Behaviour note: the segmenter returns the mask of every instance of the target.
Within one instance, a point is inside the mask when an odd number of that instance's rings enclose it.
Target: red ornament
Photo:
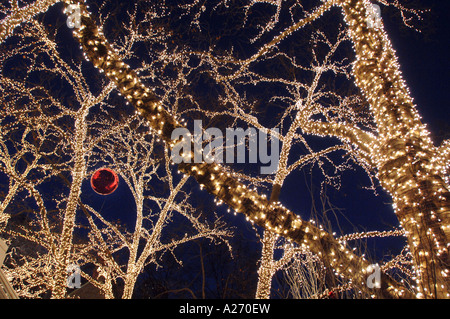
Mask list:
[[[104,195],[108,195],[112,193],[117,189],[119,181],[117,174],[112,170],[108,168],[101,168],[94,172],[91,178],[91,186],[93,190],[99,194]]]

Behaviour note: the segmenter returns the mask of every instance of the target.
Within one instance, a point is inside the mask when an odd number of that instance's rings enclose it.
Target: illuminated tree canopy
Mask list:
[[[137,277],[158,252],[174,252],[175,247],[200,238],[228,245],[233,233],[218,217],[213,223],[195,213],[185,189],[187,181],[192,179],[230,212],[245,216],[247,223],[262,232],[262,249],[256,298],[269,298],[275,273],[285,268],[293,288],[297,281],[308,283],[308,296],[318,297],[352,290],[356,295],[386,298],[449,298],[449,276],[450,197],[449,186],[450,144],[447,139],[439,146],[434,145],[402,77],[396,55],[375,7],[394,7],[408,28],[423,12],[405,7],[398,1],[340,0],[314,1],[244,1],[241,6],[226,0],[202,4],[198,1],[153,3],[137,1],[121,14],[113,10],[114,3],[107,1],[102,5],[86,2],[41,0],[20,7],[15,1],[4,7],[0,30],[1,56],[3,71],[0,82],[3,95],[1,169],[9,183],[0,207],[1,230],[8,236],[25,238],[45,248],[39,256],[15,263],[8,271],[13,276],[26,278],[15,285],[28,298],[49,289],[52,298],[65,298],[67,267],[76,255],[102,269],[100,279],[87,273],[82,274],[109,298],[114,298],[113,287],[119,278],[125,282],[122,298],[131,298]],[[337,235],[321,221],[302,219],[302,212],[286,208],[279,199],[289,175],[314,167],[321,174],[322,186],[341,187],[341,173],[356,167],[367,175],[373,190],[379,186],[391,196],[393,210],[400,225],[396,229]],[[194,119],[201,119],[211,127],[254,127],[279,140],[281,145],[276,172],[272,175],[255,174],[227,164],[208,161],[186,162],[171,166],[170,152],[184,140],[171,138],[175,129],[185,128],[192,133]],[[132,192],[137,214],[134,231],[126,234],[83,201],[82,185],[94,168],[105,161],[114,166]],[[374,265],[350,244],[361,239],[405,236],[407,256],[400,254],[381,267],[381,286],[374,290],[366,285]],[[14,200],[23,194],[33,203],[34,219],[29,227],[9,228]],[[190,234],[162,243],[161,234],[176,211],[191,225]],[[62,176],[68,193],[48,201],[44,184]],[[55,9],[64,11],[56,32],[35,17]],[[85,215],[89,241],[77,243],[75,234],[80,213]],[[318,285],[300,270],[305,265],[320,278],[333,275],[335,285]],[[150,192],[152,180],[164,181],[170,189],[160,198]],[[159,214],[153,223],[144,210],[148,200],[158,206]],[[113,255],[124,248],[129,253],[127,262],[122,266]],[[11,63],[26,64],[29,71],[12,72]],[[46,273],[54,272],[53,280],[47,286],[41,281]],[[38,264],[46,264],[42,274],[32,273]],[[79,12],[79,24],[67,27],[65,19],[73,22]],[[24,282],[34,282],[36,294],[28,290]],[[392,269],[403,274],[399,278],[389,273]],[[282,250],[282,256],[275,259],[275,250]],[[71,57],[79,49],[83,58]],[[193,137],[188,143],[196,147]],[[185,158],[197,156],[194,151]]]

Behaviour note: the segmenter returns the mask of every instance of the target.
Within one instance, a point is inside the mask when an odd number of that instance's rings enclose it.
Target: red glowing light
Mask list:
[[[117,174],[112,170],[108,168],[102,168],[96,171],[95,171],[91,178],[91,186],[93,190],[99,194],[104,195],[108,195],[113,193],[117,189],[119,181]]]

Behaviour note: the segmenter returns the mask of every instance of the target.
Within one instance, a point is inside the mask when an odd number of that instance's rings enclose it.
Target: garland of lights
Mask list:
[[[385,189],[392,195],[397,216],[408,238],[410,248],[416,264],[418,297],[435,298],[448,298],[450,289],[449,269],[450,205],[450,193],[447,184],[440,174],[444,165],[439,161],[439,151],[433,144],[425,127],[422,123],[401,74],[395,53],[386,34],[382,28],[369,28],[366,19],[371,3],[367,0],[348,0],[340,2],[357,58],[353,71],[356,83],[362,90],[371,106],[378,129],[377,143],[373,145],[372,159],[378,170],[378,178]]]
[[[404,236],[405,234],[404,230],[402,229],[395,229],[397,230],[389,231],[375,231],[356,233],[344,235],[344,236],[337,238],[338,241],[342,243],[353,240],[357,240],[365,238],[370,238],[377,237],[381,238],[383,237],[400,236]]]
[[[200,185],[217,198],[221,202],[225,203],[236,212],[246,215],[247,220],[297,243],[320,256],[325,263],[334,269],[336,274],[352,279],[356,283],[364,283],[369,263],[363,258],[358,257],[343,245],[337,242],[334,237],[327,232],[309,222],[301,220],[301,218],[278,203],[271,203],[265,196],[248,189],[244,184],[239,182],[231,173],[225,171],[220,165],[204,163],[196,164],[183,163],[179,165],[179,171],[194,177]],[[74,35],[79,41],[87,59],[103,72],[113,81],[120,92],[130,103],[136,107],[136,112],[148,120],[149,126],[172,148],[178,141],[171,141],[171,134],[174,129],[182,126],[170,113],[165,110],[157,97],[139,79],[136,73],[132,70],[121,60],[108,43],[102,32],[98,30],[84,5],[80,4],[82,25],[79,29],[74,29]],[[386,285],[383,290],[387,297],[393,297],[408,296],[408,292],[388,277],[383,276],[383,281]]]
[[[368,136],[357,128],[333,123],[311,122],[304,126],[315,134],[339,136],[355,144],[368,157],[366,161],[378,170],[378,177],[382,185],[392,196],[396,213],[408,239],[411,252],[416,264],[418,297],[449,297],[449,269],[450,201],[448,173],[450,165],[450,142],[446,141],[440,148],[434,147],[427,130],[421,121],[400,72],[395,53],[383,28],[369,28],[366,19],[371,3],[367,0],[329,0],[303,21],[290,28],[263,48],[255,58],[264,54],[273,45],[308,22],[317,18],[334,5],[341,6],[357,58],[353,71],[356,83],[360,87],[371,107],[378,129],[378,137]],[[350,252],[328,233],[308,222],[304,221],[278,203],[273,203],[254,191],[249,190],[232,175],[218,164],[180,164],[180,171],[194,177],[201,185],[236,212],[245,214],[248,220],[289,239],[315,252],[338,273],[353,280],[363,281],[363,271],[368,263]],[[82,27],[74,32],[80,41],[86,57],[112,80],[125,98],[136,108],[137,112],[149,121],[149,126],[172,148],[177,142],[170,139],[171,132],[178,127],[184,127],[162,105],[152,92],[141,83],[136,73],[118,58],[101,32],[90,19],[86,8],[82,5]],[[13,7],[13,13],[0,22],[0,42],[11,35],[15,27],[59,1],[51,0],[39,0],[22,8]],[[395,283],[387,279],[389,292],[396,296]],[[398,295],[406,292],[399,288]]]

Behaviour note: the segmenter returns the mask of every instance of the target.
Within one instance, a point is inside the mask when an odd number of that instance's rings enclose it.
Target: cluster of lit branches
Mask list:
[[[263,47],[253,56],[244,60],[233,59],[233,52],[222,58],[201,53],[202,58],[206,57],[213,66],[213,71],[209,74],[219,83],[223,83],[226,94],[220,101],[225,105],[230,105],[234,107],[218,111],[205,110],[198,106],[198,111],[212,118],[226,115],[252,126],[259,128],[264,127],[259,123],[257,115],[245,111],[252,108],[246,101],[247,92],[238,93],[236,86],[255,86],[267,83],[280,83],[287,88],[288,95],[272,97],[272,101],[289,101],[291,105],[280,117],[280,128],[286,127],[286,135],[271,131],[283,143],[278,171],[273,180],[274,185],[281,186],[290,172],[305,165],[317,162],[328,182],[338,186],[338,176],[330,177],[323,168],[324,161],[334,164],[326,155],[339,150],[347,151],[351,157],[367,171],[371,177],[375,164],[370,156],[373,145],[376,141],[373,119],[368,113],[358,111],[354,108],[364,103],[360,96],[341,96],[334,92],[324,90],[320,83],[325,74],[332,72],[347,79],[351,78],[350,61],[332,61],[333,55],[343,43],[349,40],[345,29],[340,33],[335,42],[330,41],[324,33],[320,31],[313,35],[311,43],[313,60],[311,65],[299,65],[294,58],[277,49],[277,45],[294,31],[311,22],[334,4],[329,2],[313,10],[306,18],[288,28]],[[313,82],[303,83],[295,79],[279,77],[272,75],[270,77],[254,72],[251,67],[251,63],[283,60],[283,64],[290,64],[292,68],[313,73]],[[274,236],[268,236],[264,243],[261,267],[270,269],[261,269],[260,280],[265,282],[262,296],[267,297],[270,289],[270,281],[277,267],[271,267]],[[300,130],[313,135],[339,137],[344,144],[332,146],[326,149],[316,152],[309,147],[305,137],[300,134]],[[291,165],[287,164],[292,144],[299,141],[311,152]],[[321,45],[328,47],[327,55],[321,60],[314,48]],[[336,172],[350,167],[349,163],[334,165]],[[326,118],[325,122],[312,120],[318,113]],[[332,98],[339,102],[335,104],[324,104],[323,100]],[[234,65],[238,65],[238,71],[234,72]],[[366,132],[358,128],[364,126]],[[264,252],[266,246],[268,251]]]
[[[74,33],[87,59],[112,82],[98,98],[80,93],[80,104],[84,105],[77,114],[75,143],[79,146],[86,136],[86,117],[89,107],[98,103],[115,87],[146,121],[152,132],[158,135],[166,145],[166,152],[178,142],[170,140],[173,129],[187,126],[179,115],[199,113],[213,120],[223,117],[232,118],[235,125],[242,123],[271,132],[282,142],[279,168],[273,180],[247,177],[242,174],[234,174],[225,166],[215,163],[184,163],[178,166],[181,173],[194,177],[202,187],[215,196],[218,203],[226,203],[234,212],[243,213],[250,222],[266,230],[264,242],[260,280],[264,296],[268,295],[271,277],[278,268],[272,257],[277,234],[316,254],[324,265],[351,282],[343,285],[344,290],[355,284],[364,285],[369,262],[353,253],[351,249],[322,228],[304,220],[277,202],[278,195],[285,180],[290,173],[313,163],[320,168],[327,182],[339,186],[338,173],[356,163],[366,171],[372,180],[376,177],[380,183],[392,196],[396,212],[411,250],[410,256],[415,262],[413,269],[419,297],[448,297],[448,267],[449,202],[448,181],[449,153],[448,141],[440,147],[434,147],[416,110],[399,70],[395,54],[382,28],[370,28],[366,23],[372,4],[366,0],[328,0],[310,9],[295,5],[288,8],[292,24],[273,37],[284,5],[281,1],[252,1],[246,6],[243,25],[250,25],[253,8],[259,5],[276,5],[276,12],[250,42],[259,49],[249,57],[241,58],[242,52],[232,49],[224,53],[212,46],[207,51],[163,44],[158,54],[152,54],[153,60],[133,70],[124,60],[131,58],[134,43],[170,40],[170,35],[152,40],[152,31],[145,34],[131,21],[136,19],[136,10],[130,17],[129,34],[121,45],[118,41],[108,42],[101,27],[97,27],[87,7],[80,3],[82,24]],[[313,34],[311,40],[312,49],[310,63],[302,64],[296,54],[283,51],[283,41],[301,29],[311,26],[333,7],[341,8],[346,26],[333,40],[321,30]],[[74,167],[72,184],[62,230],[62,244],[58,256],[60,282],[67,259],[80,185],[86,165],[80,153],[74,156]],[[254,101],[247,97],[251,86],[264,88],[269,85],[283,86],[286,94],[272,96],[270,100],[285,107],[277,124],[281,133],[264,126],[258,116]],[[225,109],[212,110],[199,102],[194,94],[186,93],[187,83],[198,70],[212,79],[221,89],[216,103]],[[339,93],[328,89],[330,73],[336,79],[353,80],[362,94]],[[181,7],[187,12],[183,16],[193,16],[193,24],[200,32],[203,13],[209,9],[197,0]],[[323,150],[314,150],[307,142],[306,135],[335,137],[340,142]],[[383,276],[382,294],[393,296],[408,296],[407,288]],[[277,62],[290,66],[290,76],[264,74],[258,66]],[[420,12],[407,9],[397,1],[383,1],[378,3],[398,8],[406,25],[410,25],[410,15],[420,17]],[[242,180],[273,184],[270,200]],[[0,34],[5,39],[22,20],[6,19]],[[304,146],[308,153],[288,165],[294,143]],[[351,46],[357,59],[352,64],[348,57],[338,58],[341,47]],[[336,152],[344,152],[349,159],[338,165],[331,155]],[[151,8],[145,17],[143,26],[156,16],[156,8]],[[354,237],[398,235],[397,230],[383,234],[378,232]],[[324,164],[332,164],[336,174],[330,177]],[[309,81],[300,81],[294,74],[307,73]],[[229,7],[228,1],[222,1],[211,10]],[[294,258],[291,248],[286,246],[285,257]],[[164,70],[174,70],[177,76],[166,76]],[[149,81],[155,88],[154,92],[143,80]],[[39,11],[30,8],[28,17]],[[40,6],[41,12],[46,10],[46,3]],[[74,83],[78,84],[76,74],[68,72],[75,78]],[[182,109],[187,102],[192,107]],[[321,46],[326,48],[325,54],[320,50]],[[108,21],[100,19],[102,26]]]
[[[364,94],[364,98],[370,105],[375,130],[369,132],[366,126],[350,120],[330,117],[320,103],[305,103],[302,99],[298,99],[298,107],[303,111],[299,114],[301,122],[300,127],[307,133],[322,136],[333,136],[356,147],[359,163],[365,163],[370,168],[378,171],[377,176],[383,187],[392,194],[397,214],[411,245],[418,275],[418,296],[432,296],[436,294],[442,297],[448,297],[448,205],[449,195],[444,166],[447,161],[442,159],[445,153],[446,142],[437,149],[428,137],[429,133],[421,122],[404,81],[401,76],[394,52],[384,31],[380,28],[370,28],[366,22],[371,3],[367,1],[327,1],[323,6],[334,4],[342,7],[350,38],[358,60],[353,65],[352,74],[355,78],[355,82]],[[277,44],[293,30],[288,28],[251,58],[244,61],[244,66],[249,67],[247,61],[252,62],[275,49]],[[392,5],[400,9],[405,24],[410,25],[405,12],[420,17],[420,12],[406,9],[397,2],[391,3],[381,2],[386,5]],[[340,72],[325,65],[319,65],[311,87],[317,86],[321,76],[328,71]],[[322,115],[319,121],[313,118],[318,114]],[[318,6],[315,12],[323,13]],[[337,109],[338,114],[344,114],[341,109]],[[414,172],[407,180],[408,172]],[[418,229],[418,223],[425,223]]]
[[[5,5],[2,5],[3,8],[0,7],[0,10],[5,14],[5,18],[0,21],[0,43],[6,39],[13,34],[14,30],[23,23],[31,20],[36,15],[45,12],[49,7],[61,1],[55,0],[38,0],[28,5],[21,7],[19,5],[18,0],[10,1],[9,6]]]
[[[121,122],[107,112],[114,107],[109,99],[114,88],[114,83],[96,79],[100,89],[95,93],[82,67],[82,61],[66,61],[57,49],[58,45],[40,21],[31,19],[16,32],[11,45],[13,49],[2,51],[1,57],[4,68],[1,79],[2,101],[1,119],[2,123],[1,170],[10,181],[1,205],[2,234],[7,235],[10,241],[28,243],[15,248],[10,258],[7,273],[21,297],[41,297],[50,295],[55,298],[62,298],[66,294],[67,266],[71,263],[98,267],[97,275],[82,271],[83,277],[97,287],[106,296],[111,298],[113,286],[121,279],[124,284],[123,298],[131,298],[137,277],[149,262],[159,263],[155,256],[168,252],[174,253],[176,247],[190,241],[207,238],[214,242],[231,235],[219,217],[208,224],[203,216],[199,216],[185,200],[175,199],[188,195],[180,190],[186,184],[187,177],[175,184],[167,166],[157,175],[158,163],[152,160],[153,152],[152,148],[156,139],[146,125],[143,134],[138,135],[132,126],[133,121],[143,124],[133,116]],[[104,164],[114,166],[124,179],[132,191],[137,206],[136,229],[132,234],[105,218],[91,206],[81,201],[81,186],[101,158]],[[172,220],[174,212],[184,217],[192,229],[185,236],[163,243],[161,233]],[[169,194],[149,196],[149,182],[151,178],[163,180],[170,190]],[[11,72],[10,65],[21,60],[28,64],[24,79],[17,73]],[[73,92],[73,99],[64,99],[59,90],[52,88],[50,84],[62,83],[60,91],[69,90]],[[123,250],[129,250],[130,256],[128,264],[119,264],[118,254],[123,254]],[[87,242],[76,235],[78,229],[87,227],[90,231]],[[144,202],[155,202],[156,215],[145,211]],[[87,224],[79,224],[75,219],[82,211]],[[138,247],[145,239],[148,243],[145,249],[137,255]],[[21,215],[27,215],[26,222],[19,222]],[[52,189],[56,183],[61,186],[56,192]],[[145,160],[141,157],[143,149],[147,151]],[[26,249],[27,245],[36,249],[32,252]],[[40,79],[35,84],[37,75]]]
[[[162,256],[164,252],[170,252],[177,259],[174,250],[182,244],[203,238],[209,238],[214,244],[222,240],[230,247],[226,239],[232,235],[221,218],[215,218],[213,222],[209,223],[205,221],[205,217],[195,213],[195,209],[188,202],[190,195],[182,191],[188,179],[187,175],[179,181],[175,181],[170,167],[166,150],[165,160],[155,158],[156,137],[149,134],[147,125],[133,115],[122,128],[108,138],[97,144],[93,156],[93,167],[105,162],[119,173],[132,193],[136,207],[136,221],[134,231],[129,234],[122,231],[109,222],[92,208],[86,206],[90,228],[92,232],[89,243],[90,253],[87,257],[87,261],[95,264],[102,269],[103,278],[90,278],[90,281],[104,291],[104,295],[110,298],[114,297],[112,291],[113,284],[122,279],[124,283],[124,288],[122,298],[131,298],[137,278],[147,264],[154,263],[159,267],[163,267],[158,260],[158,256]],[[173,222],[174,214],[182,215],[185,234],[179,238],[174,237],[167,241],[162,235]],[[155,180],[160,180],[169,190],[169,194],[156,195],[152,190],[156,188]],[[128,261],[124,266],[114,257],[123,250],[127,250]],[[156,214],[150,211],[146,212],[147,207],[155,207]],[[102,260],[91,259],[100,252]],[[103,235],[109,233],[110,233],[106,241]],[[188,231],[187,224],[193,229]]]
[[[9,211],[14,211],[14,207],[18,208],[15,214],[5,214],[5,220],[13,219],[12,224],[15,225],[14,216],[24,214],[30,219],[27,226],[8,227],[5,231],[13,238],[19,238],[39,247],[35,262],[47,264],[38,272],[39,276],[30,273],[29,277],[23,276],[23,272],[12,277],[19,281],[28,282],[28,288],[19,291],[19,295],[27,296],[31,292],[37,296],[44,290],[65,289],[67,261],[71,252],[75,217],[82,182],[85,177],[85,159],[89,151],[86,147],[87,125],[86,117],[91,107],[103,101],[112,90],[112,85],[105,85],[98,95],[92,93],[80,68],[62,58],[53,39],[49,35],[42,24],[34,20],[30,20],[17,35],[18,42],[6,45],[14,46],[12,50],[2,52],[3,66],[2,90],[5,101],[2,116],[5,148],[2,163],[5,168],[4,172],[9,180],[8,196],[2,204],[9,207]],[[74,98],[69,101],[63,101],[48,83],[68,85],[74,93]],[[29,66],[24,77],[7,67],[15,63]],[[17,271],[21,271],[36,264],[25,258],[18,263]],[[61,191],[52,195],[45,191],[56,181],[62,185]],[[66,172],[71,172],[71,182],[68,193],[64,194],[67,180]],[[40,275],[47,274],[47,279]],[[54,282],[47,280],[53,278]]]
[[[357,240],[365,238],[369,238],[378,237],[378,238],[396,236],[404,236],[404,230],[400,229],[396,229],[398,230],[388,231],[373,231],[348,234],[338,238],[338,241],[342,242],[346,242],[352,240]]]
[[[195,177],[199,183],[220,200],[226,203],[237,212],[244,213],[249,221],[262,226],[268,230],[282,235],[316,252],[330,264],[335,269],[336,273],[353,278],[358,277],[363,277],[366,262],[359,258],[343,246],[338,244],[331,235],[308,222],[303,221],[297,216],[278,204],[270,203],[262,196],[249,189],[223,170],[218,164],[210,164],[206,163],[196,164],[183,163],[179,165],[180,171]],[[75,34],[80,40],[89,60],[114,80],[118,88],[125,97],[137,107],[138,113],[147,119],[152,127],[159,133],[164,140],[169,140],[167,127],[172,128],[182,125],[163,110],[161,105],[140,80],[120,59],[108,43],[101,32],[94,25],[87,10],[82,10],[82,18],[83,24],[80,30],[76,30]],[[323,248],[324,244],[330,248],[327,256],[323,256]],[[396,290],[399,294],[406,293],[402,290]],[[169,145],[175,145],[172,141]]]

